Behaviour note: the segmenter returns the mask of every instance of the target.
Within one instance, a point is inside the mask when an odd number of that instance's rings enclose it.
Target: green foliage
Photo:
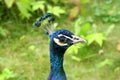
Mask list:
[[[118,0],[92,0],[94,1],[86,0],[81,0],[81,6],[82,4],[81,9],[81,14],[82,16],[86,16],[86,17],[90,18],[91,21],[95,20],[93,19],[99,20],[105,22],[111,22],[116,23],[120,22],[120,17],[119,8],[118,8],[120,5],[120,4],[118,4],[120,1]]]
[[[81,56],[84,60],[85,54],[86,56],[88,51],[87,48],[88,47],[90,46],[94,46],[95,45],[97,47],[101,47],[99,48],[103,47],[103,43],[106,39],[107,40],[108,35],[110,34],[114,27],[112,24],[105,32],[105,34],[103,30],[103,32],[99,32],[98,29],[99,25],[98,27],[95,23],[92,23],[88,22],[88,20],[84,18],[81,17],[77,19],[74,24],[75,28],[74,26],[75,33],[74,31],[75,34],[80,36],[86,39],[87,41],[87,45],[86,47],[86,43],[84,46],[84,44],[80,44],[74,45],[67,50],[69,54],[70,53],[75,53],[72,55],[72,59],[76,61],[80,61],[81,60],[80,56],[76,56],[74,55],[78,55],[78,53],[84,54],[84,56]],[[83,52],[79,52],[79,51],[81,47]]]
[[[104,45],[103,44],[104,39],[105,41],[105,37],[103,33],[92,33],[94,34],[90,34],[86,36],[86,40],[89,42],[87,44],[89,45],[93,43],[94,41],[100,46]]]
[[[31,4],[33,12],[34,11],[39,10],[39,9],[43,11],[44,13],[45,7],[45,1],[36,1],[32,3]]]
[[[117,7],[120,6],[118,4],[114,5],[112,4],[115,3],[120,3],[113,0],[108,0],[106,1],[100,2],[102,1],[97,1],[94,3],[93,4],[91,7],[93,11],[93,14],[102,20],[102,21],[107,22],[119,22],[120,20],[120,15]]]
[[[9,31],[6,29],[0,26],[0,37],[6,37]]]
[[[28,19],[33,16],[33,13],[40,12],[44,13],[43,14],[47,12],[51,12],[52,13],[58,17],[60,17],[61,14],[67,14],[64,12],[68,10],[67,9],[66,5],[70,6],[69,5],[70,2],[66,1],[53,0],[49,1],[45,0],[44,1],[28,0],[4,0],[4,1],[8,8],[13,8],[13,4],[16,4],[17,7],[20,12],[20,16],[23,16],[20,18],[24,19],[22,18],[28,18]],[[116,4],[120,2],[118,2],[113,0],[101,1],[98,0],[98,1],[95,0],[92,2],[88,0],[81,0],[81,4],[82,6],[80,7],[84,9],[81,9],[81,15],[89,15],[89,16],[89,20],[93,21],[95,19],[93,18],[99,19],[105,22],[119,22],[120,20],[119,7],[118,9],[119,5],[120,4]],[[61,4],[61,6],[58,6],[58,4]],[[112,5],[115,4],[117,5]],[[92,14],[90,15],[88,14]]]
[[[50,3],[49,4],[47,0],[43,1],[28,0],[20,0],[14,1],[16,0],[10,0],[10,2],[7,0],[5,0],[5,4],[6,4],[8,8],[12,8],[12,5],[15,4],[16,4],[17,7],[20,12],[20,15],[22,19],[27,18],[28,19],[33,15],[31,14],[37,11],[42,11],[42,13],[49,12],[54,14],[55,16],[60,17],[60,14],[65,14],[65,10],[59,6],[53,5],[52,7]],[[46,9],[47,7],[47,11]]]
[[[6,80],[17,77],[17,74],[16,74],[8,68],[4,68],[4,69],[0,75],[0,80]]]
[[[48,12],[52,13],[58,17],[60,17],[60,14],[65,14],[65,9],[64,11],[61,7],[57,6],[53,7],[49,5],[47,6],[48,10],[47,12]]]
[[[80,44],[74,44],[76,45],[72,45],[67,51],[69,53],[79,54],[78,53],[79,49],[82,47],[84,47],[84,45]]]
[[[99,68],[101,68],[107,65],[107,66],[112,65],[114,64],[114,60],[112,59],[104,59],[106,60],[99,62],[101,63],[98,63],[96,67]]]
[[[97,26],[98,27],[96,24],[92,24],[92,25],[89,23],[84,21],[84,19],[80,19],[79,17],[79,19],[75,21],[75,34],[82,36],[85,38],[86,38],[86,39],[88,43],[87,44],[89,45],[94,43],[95,42],[100,46],[102,46],[103,42],[106,38],[104,34],[104,33],[101,32],[100,34],[97,30]]]
[[[4,0],[4,1],[8,8],[11,8],[15,0]]]
[[[18,0],[16,3],[16,4],[18,8],[21,13],[20,16],[21,14],[22,18],[29,18],[33,15],[30,14],[31,9],[30,4],[31,3],[30,0]]]

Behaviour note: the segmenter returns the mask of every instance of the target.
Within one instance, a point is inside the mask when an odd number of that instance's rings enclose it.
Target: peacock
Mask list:
[[[50,46],[49,44],[50,48],[50,71],[49,75],[48,80],[67,80],[63,65],[65,51],[72,45],[80,42],[86,42],[86,40],[75,35],[71,32],[65,29],[61,29],[59,30],[53,31],[53,23],[55,20],[55,19],[51,13],[46,13],[46,14],[38,19],[34,24],[35,27],[42,27],[40,28],[43,29],[48,36],[49,36],[50,40]],[[43,27],[40,26],[45,26]]]

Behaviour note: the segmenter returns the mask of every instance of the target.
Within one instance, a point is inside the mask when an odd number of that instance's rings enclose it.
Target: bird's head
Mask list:
[[[61,29],[62,30],[53,31],[53,25],[52,25],[55,20],[54,16],[53,18],[51,13],[46,13],[46,14],[38,19],[34,24],[35,27],[39,27],[42,26],[42,23],[44,27],[41,28],[50,36],[50,47],[51,47],[57,50],[59,49],[61,52],[61,50],[65,51],[67,48],[76,43],[82,42],[86,42],[87,41],[83,39],[77,36],[76,36],[71,32],[67,30]]]
[[[67,30],[63,29],[59,30],[58,30],[54,32],[50,35],[50,40],[51,42],[54,46],[55,47],[62,50],[66,50],[68,48],[72,45],[77,43],[81,43],[86,42],[86,40],[75,35],[71,32]]]

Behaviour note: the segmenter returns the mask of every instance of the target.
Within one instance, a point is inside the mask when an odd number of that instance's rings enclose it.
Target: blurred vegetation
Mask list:
[[[57,27],[54,29],[59,29],[63,28],[67,29],[71,31],[77,35],[82,37],[86,39],[88,42],[86,45],[82,44],[77,44],[70,47],[67,51],[65,56],[65,60],[64,64],[68,80],[91,80],[95,79],[100,80],[120,80],[120,44],[120,35],[119,37],[120,31],[120,10],[119,8],[120,4],[120,0],[92,0],[94,1],[88,0],[33,0],[0,0],[0,80],[46,80],[49,73],[49,40],[42,30],[35,29],[32,25],[35,20],[42,15],[48,12],[52,13],[55,15],[56,19],[56,23]]]

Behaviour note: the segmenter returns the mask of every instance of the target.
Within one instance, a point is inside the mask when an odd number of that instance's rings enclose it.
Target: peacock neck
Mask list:
[[[50,44],[50,63],[51,67],[50,70],[50,74],[48,80],[66,80],[66,77],[63,66],[63,62],[65,50],[59,50],[61,49],[54,46],[56,45]]]
[[[51,52],[50,55],[50,60],[51,70],[53,71],[56,70],[54,71],[61,69],[63,69],[63,62],[64,54],[62,53]]]

